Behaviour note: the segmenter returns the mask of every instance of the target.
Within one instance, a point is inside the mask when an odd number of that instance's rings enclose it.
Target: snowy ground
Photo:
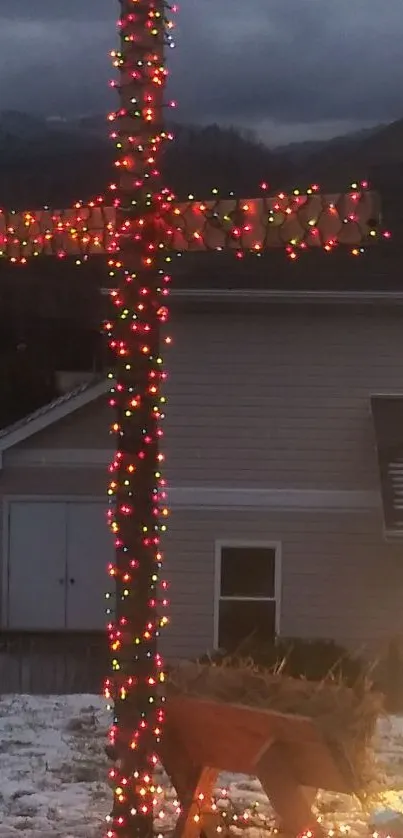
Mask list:
[[[105,781],[107,766],[104,754],[105,733],[110,721],[103,700],[88,696],[44,697],[18,696],[3,696],[0,701],[0,838],[100,838],[104,835],[105,817],[111,806],[110,791]],[[403,813],[403,718],[392,717],[380,722],[376,745],[380,774],[384,777],[386,788],[383,804]],[[357,802],[341,795],[322,794],[318,801],[319,812],[328,829],[348,825],[354,834],[368,835],[368,814],[363,812]],[[258,801],[262,829],[246,829],[249,838],[257,838],[272,822],[272,814],[258,782],[253,779],[231,775],[220,777],[220,787],[228,788],[236,810],[241,811]],[[176,803],[174,791],[165,783],[165,808],[168,812],[164,832],[174,823]],[[256,808],[251,819],[256,821]]]

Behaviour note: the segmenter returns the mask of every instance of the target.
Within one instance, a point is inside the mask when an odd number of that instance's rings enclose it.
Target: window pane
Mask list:
[[[240,547],[223,547],[221,551],[221,581],[220,596],[261,596],[274,597],[275,557],[275,552],[274,548]]]
[[[218,646],[228,652],[233,652],[242,642],[253,634],[253,638],[256,643],[271,641],[275,639],[275,601],[262,602],[254,601],[233,601],[219,601],[219,631]]]

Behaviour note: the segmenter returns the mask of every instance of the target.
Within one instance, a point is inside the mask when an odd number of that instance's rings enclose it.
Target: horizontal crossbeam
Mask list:
[[[380,203],[376,192],[352,189],[349,193],[321,194],[313,188],[304,194],[295,193],[249,199],[219,199],[203,202],[193,201],[171,205],[158,221],[160,241],[174,251],[230,250],[258,252],[271,248],[285,248],[294,259],[299,249],[321,247],[330,250],[338,244],[354,250],[379,239]],[[101,198],[87,205],[77,204],[74,208],[59,210],[46,209],[20,212],[0,211],[0,255],[19,263],[40,255],[75,257],[82,260],[96,254],[113,253],[119,241],[115,230],[116,213],[114,208],[105,206]]]

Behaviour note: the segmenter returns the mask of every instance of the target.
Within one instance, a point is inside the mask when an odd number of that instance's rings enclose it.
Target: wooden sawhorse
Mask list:
[[[160,753],[161,761],[176,791],[182,808],[173,838],[199,838],[201,833],[210,838],[217,838],[217,828],[221,823],[220,814],[212,808],[211,801],[218,775],[223,771],[255,776],[259,779],[278,817],[281,832],[298,835],[309,830],[320,836],[321,829],[312,811],[312,806],[319,788],[347,794],[355,793],[353,776],[348,761],[332,753],[331,744],[326,741],[311,718],[184,696],[169,697],[166,706],[166,719]]]

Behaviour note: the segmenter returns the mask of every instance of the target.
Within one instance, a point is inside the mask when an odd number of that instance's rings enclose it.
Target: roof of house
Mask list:
[[[353,258],[348,248],[337,248],[330,254],[320,248],[307,249],[300,257],[291,263],[281,248],[261,252],[259,256],[247,253],[243,259],[237,259],[231,250],[181,253],[180,258],[175,259],[172,268],[173,280],[170,298],[172,307],[185,298],[189,290],[203,292],[208,296],[209,292],[241,290],[268,291],[273,290],[292,291],[354,291],[363,295],[370,290],[384,293],[403,290],[403,279],[401,269],[401,239],[397,235],[390,240],[383,239],[375,245],[367,245],[361,257]],[[80,266],[79,276],[82,289],[80,299],[89,300],[90,321],[94,329],[104,315],[97,288],[109,288],[111,283],[107,261],[102,255],[94,256]],[[26,283],[35,278],[40,287],[46,287],[47,283],[54,283],[54,259],[47,256],[40,256],[25,265],[23,272]],[[58,261],[58,274],[63,285],[70,288],[74,258],[67,257]],[[15,268],[9,266],[9,262],[0,260],[0,283],[5,292],[13,285]],[[65,312],[62,305],[54,307],[52,316],[62,317]]]
[[[105,394],[110,390],[111,382],[103,376],[97,376],[89,381],[79,385],[72,390],[62,395],[18,421],[8,426],[0,431],[0,452],[8,449],[57,422]]]

